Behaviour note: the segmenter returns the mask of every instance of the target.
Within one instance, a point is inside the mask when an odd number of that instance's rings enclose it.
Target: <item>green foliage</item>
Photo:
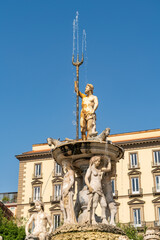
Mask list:
[[[128,237],[129,239],[136,240],[143,240],[143,232],[141,235],[138,231],[137,228],[136,228],[133,226],[129,224],[129,225],[122,224],[118,223],[117,226],[121,228],[125,233]],[[145,232],[145,229],[144,230]]]
[[[9,202],[9,198],[6,196],[4,196],[2,200],[2,202],[6,203]]]
[[[24,240],[25,236],[25,230],[23,226],[22,227],[18,227],[15,220],[14,219],[10,220],[8,220],[8,219],[4,217],[2,210],[0,208],[0,236],[4,237],[3,238],[3,240]]]

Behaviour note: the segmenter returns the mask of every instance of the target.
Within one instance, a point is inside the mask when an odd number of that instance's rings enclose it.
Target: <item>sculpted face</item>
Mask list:
[[[35,203],[35,207],[38,212],[41,210],[41,205],[37,200]]]
[[[91,92],[91,89],[89,85],[86,85],[85,92],[86,95],[90,90]]]
[[[101,160],[101,158],[100,157],[97,157],[94,163],[97,168],[100,164]]]

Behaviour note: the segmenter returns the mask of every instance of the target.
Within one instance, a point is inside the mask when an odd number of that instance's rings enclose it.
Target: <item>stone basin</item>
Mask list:
[[[119,228],[109,225],[104,224],[92,225],[87,224],[83,225],[78,224],[76,225],[72,225],[74,224],[70,225],[64,225],[56,229],[56,231],[51,234],[49,240],[103,240],[101,239],[108,240],[129,240],[126,236],[124,232]]]
[[[101,155],[107,158],[109,157],[112,161],[117,162],[120,160],[119,159],[123,158],[124,152],[122,148],[108,141],[109,142],[101,141],[103,142],[97,141],[88,140],[86,141],[75,141],[67,143],[62,144],[56,147],[53,151],[53,156],[57,162],[58,164],[62,165],[62,161],[65,160],[71,161],[74,167],[80,167],[84,165],[82,164],[88,164],[90,158],[95,155]]]

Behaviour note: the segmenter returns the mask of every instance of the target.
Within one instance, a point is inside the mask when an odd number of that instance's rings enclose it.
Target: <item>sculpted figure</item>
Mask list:
[[[77,223],[74,210],[73,195],[74,197],[74,181],[75,183],[74,171],[72,170],[70,162],[64,160],[62,163],[63,170],[65,174],[63,179],[62,190],[62,194],[61,209],[63,212],[64,220],[64,224],[75,224]]]
[[[95,136],[89,137],[89,140],[94,140],[102,142],[103,141],[107,141],[107,137],[109,136],[110,132],[110,128],[106,128],[103,132],[98,135],[94,137]]]
[[[35,203],[35,207],[37,211],[37,213],[34,213],[30,218],[27,223],[25,228],[26,236],[26,240],[29,239],[34,239],[36,238],[40,240],[46,240],[48,235],[53,231],[53,226],[51,220],[51,219],[48,214],[44,213],[44,208],[43,203],[37,200]],[[31,225],[33,221],[35,225],[35,226],[32,233],[30,235],[29,231],[30,223]],[[48,232],[47,231],[47,222],[50,226],[50,228]]]
[[[89,195],[88,208],[87,207],[88,213],[88,219],[89,223],[96,224],[95,216],[95,212],[98,204],[99,202],[102,209],[101,217],[102,219],[102,223],[108,224],[107,220],[106,219],[106,211],[107,205],[105,197],[103,192],[102,185],[102,180],[104,173],[110,171],[111,165],[110,161],[108,162],[108,166],[106,167],[100,167],[101,161],[101,156],[95,156],[90,159],[90,164],[85,176],[85,182],[88,187],[89,191]]]
[[[116,172],[116,166],[114,163],[112,166],[112,170],[111,167],[111,163],[110,166],[110,171],[109,171],[105,173],[102,181],[103,191],[106,198],[107,206],[107,212],[106,210],[107,219],[110,218],[110,224],[115,226],[116,225],[115,222],[115,218],[117,211],[117,207],[115,202],[113,198],[112,186],[111,181],[111,177],[114,176],[115,176]]]
[[[93,136],[97,135],[96,128],[96,116],[95,112],[98,106],[98,99],[97,97],[93,95],[93,90],[94,88],[92,84],[87,84],[85,90],[85,94],[84,94],[79,91],[78,92],[77,84],[75,81],[75,90],[77,93],[82,99],[82,108],[80,118],[80,124],[81,130],[82,140],[85,140],[89,138],[89,136]],[[87,132],[87,137],[86,134],[86,130]]]

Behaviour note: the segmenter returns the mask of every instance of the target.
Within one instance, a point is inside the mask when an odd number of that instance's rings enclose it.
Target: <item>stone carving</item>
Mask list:
[[[68,161],[63,160],[62,163],[63,170],[65,174],[64,175],[62,187],[62,196],[61,205],[61,209],[63,213],[64,220],[64,224],[75,224],[77,223],[74,210],[73,195],[74,197],[74,187],[75,179],[74,175],[75,175],[73,170],[72,170],[70,162]]]
[[[144,240],[156,240],[160,239],[159,236],[158,230],[157,232],[155,229],[147,229],[145,234],[144,235]]]
[[[128,240],[130,239],[126,236],[121,235],[123,236],[119,236],[118,240]]]
[[[56,139],[51,138],[47,138],[48,145],[51,147],[55,148],[61,144],[62,144],[61,141],[60,141]]]
[[[106,128],[102,133],[96,136],[92,136],[87,139],[90,140],[96,140],[102,142],[103,141],[107,141],[107,137],[109,136],[110,132],[110,128]]]
[[[53,226],[51,220],[51,219],[48,214],[44,213],[44,208],[43,203],[37,200],[36,202],[35,200],[35,207],[37,212],[32,215],[28,221],[25,228],[26,236],[26,240],[30,239],[39,240],[47,240],[48,235],[53,231]],[[29,231],[30,223],[31,225],[33,221],[35,225],[35,226],[32,233],[30,235]],[[50,226],[48,233],[47,231],[47,222]]]
[[[114,176],[115,176],[116,172],[116,165],[115,163],[113,164],[112,162],[112,166],[110,163],[109,168],[110,171],[106,172],[103,177],[102,182],[102,183],[104,194],[106,198],[107,205],[107,209],[106,213],[107,219],[110,218],[110,224],[115,226],[115,218],[117,211],[117,207],[115,202],[113,198],[112,186],[111,181],[111,177]]]
[[[105,196],[103,191],[102,184],[102,180],[104,173],[105,173],[111,170],[111,163],[109,158],[107,167],[105,166],[100,167],[101,161],[101,156],[93,156],[90,160],[90,164],[88,169],[87,170],[85,178],[85,182],[88,187],[89,191],[89,197],[87,210],[88,212],[88,222],[93,224],[97,224],[95,217],[95,212],[98,204],[99,202],[102,210],[101,216],[102,220],[102,223],[108,224],[108,222],[106,218],[106,211],[107,205]]]
[[[81,130],[82,140],[85,140],[92,136],[96,136],[97,135],[96,126],[96,116],[95,112],[98,106],[98,99],[97,97],[93,95],[93,90],[94,88],[92,84],[87,84],[85,90],[85,94],[84,94],[79,91],[78,92],[77,82],[75,82],[75,90],[78,95],[82,98],[82,106],[80,118],[80,124]],[[86,130],[87,132],[87,137],[86,134]]]

